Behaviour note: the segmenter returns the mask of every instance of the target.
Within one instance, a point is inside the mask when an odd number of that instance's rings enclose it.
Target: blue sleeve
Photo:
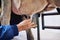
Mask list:
[[[13,38],[13,37],[18,35],[18,30],[16,25],[6,25],[4,26],[0,26],[0,40],[9,40]]]

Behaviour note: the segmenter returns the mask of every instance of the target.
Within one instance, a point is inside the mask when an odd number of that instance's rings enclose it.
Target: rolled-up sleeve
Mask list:
[[[0,40],[9,40],[13,38],[13,37],[18,35],[18,30],[16,25],[7,25],[3,26],[4,25],[0,26]]]

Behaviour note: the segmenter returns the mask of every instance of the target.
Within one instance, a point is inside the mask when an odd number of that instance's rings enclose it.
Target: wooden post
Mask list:
[[[11,0],[2,0],[2,16],[1,25],[3,25],[10,24],[10,20],[11,8]]]

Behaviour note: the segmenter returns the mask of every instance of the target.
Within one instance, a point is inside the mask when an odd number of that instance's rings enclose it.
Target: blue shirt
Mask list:
[[[4,25],[0,26],[0,40],[11,40],[13,37],[18,35],[18,30],[16,25]]]

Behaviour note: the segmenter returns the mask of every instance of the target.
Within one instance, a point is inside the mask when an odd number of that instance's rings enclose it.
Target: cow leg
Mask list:
[[[34,40],[34,37],[33,37],[31,29],[27,30],[26,29],[27,36],[27,40]]]

